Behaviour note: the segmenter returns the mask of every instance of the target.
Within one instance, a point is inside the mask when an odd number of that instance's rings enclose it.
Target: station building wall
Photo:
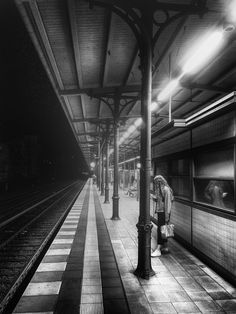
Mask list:
[[[157,145],[152,144],[152,158],[154,162],[155,174],[163,174],[167,179],[174,191],[175,196],[175,200],[171,216],[171,220],[175,225],[176,238],[184,243],[195,251],[219,271],[227,277],[236,282],[236,210],[235,206],[236,202],[235,180],[236,172],[236,111],[231,111],[223,114],[215,118],[182,133],[168,140]],[[217,203],[213,203],[207,199],[206,188],[215,182],[224,187],[225,196],[221,204]]]

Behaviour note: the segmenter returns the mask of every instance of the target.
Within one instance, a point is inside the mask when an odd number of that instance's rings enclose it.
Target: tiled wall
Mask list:
[[[193,236],[193,241],[192,245],[207,256],[227,270],[236,276],[236,222],[216,215],[193,208],[192,216],[193,222],[193,228],[192,232]]]
[[[175,224],[175,233],[194,247],[235,276],[236,276],[236,221],[229,219],[195,208],[191,208],[191,202],[189,207],[179,202],[175,201],[171,216],[171,222]],[[205,123],[170,140],[152,147],[152,159],[166,155],[188,150],[188,149],[206,145],[228,139],[236,136],[236,112],[232,111]],[[192,147],[190,147],[191,143],[191,131],[192,133]]]
[[[171,216],[171,221],[175,226],[175,233],[179,235],[183,239],[191,244],[191,207],[175,201],[173,205]]]
[[[171,215],[171,221],[175,226],[175,233],[205,255],[234,275],[236,277],[236,221],[234,221],[194,208],[192,208],[192,224],[191,223],[191,207],[175,201],[173,207]],[[192,231],[192,244],[191,241],[191,233]],[[191,230],[191,224],[193,229]]]

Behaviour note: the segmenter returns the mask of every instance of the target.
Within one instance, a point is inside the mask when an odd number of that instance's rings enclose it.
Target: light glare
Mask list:
[[[127,133],[128,135],[132,134],[136,129],[137,128],[133,125],[132,125],[128,128]]]
[[[139,119],[135,120],[134,124],[137,128],[138,127],[142,124],[142,118],[137,118]]]
[[[178,86],[179,84],[179,79],[175,79],[171,81],[166,85],[166,86],[160,93],[157,97],[158,102],[159,101],[162,101],[167,100]]]
[[[230,22],[236,22],[236,0],[235,0],[231,1],[231,2],[229,6],[229,11],[228,13]]]
[[[158,106],[158,103],[156,102],[152,102],[151,105],[150,109],[151,111],[152,112],[156,110],[157,110]]]
[[[216,31],[211,34],[211,35],[206,37],[200,42],[199,43],[195,53],[190,58],[185,64],[183,67],[183,74],[193,72],[200,68],[204,63],[208,61],[210,57],[214,54],[221,45],[223,40],[223,31]]]

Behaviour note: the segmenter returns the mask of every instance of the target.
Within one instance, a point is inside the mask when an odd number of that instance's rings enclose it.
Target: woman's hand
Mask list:
[[[170,214],[168,214],[167,216],[166,214],[165,220],[165,224],[169,224],[170,220]]]

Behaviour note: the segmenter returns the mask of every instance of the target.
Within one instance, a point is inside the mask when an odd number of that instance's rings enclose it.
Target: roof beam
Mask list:
[[[226,93],[229,91],[225,89],[218,86],[205,84],[194,83],[180,82],[182,87],[189,89],[197,89],[211,91],[222,93]]]
[[[82,87],[83,85],[82,74],[81,65],[80,54],[80,50],[78,38],[77,27],[75,14],[76,8],[75,1],[73,0],[67,0],[68,16],[69,14],[70,29],[72,38],[73,50],[76,67],[77,78],[79,87]]]
[[[64,86],[57,65],[44,25],[38,6],[36,1],[25,1],[17,0],[16,3],[34,44],[34,45],[45,68],[50,81],[57,97],[65,114],[74,135],[77,142],[80,147],[79,142],[77,137],[75,129],[72,124],[71,119],[70,107],[67,98],[63,99],[60,97],[59,90],[63,90]],[[85,161],[87,163],[86,158]]]
[[[133,67],[138,54],[139,49],[138,48],[138,44],[136,43],[132,57],[130,63],[128,67],[128,69],[126,73],[124,78],[122,86],[123,85],[124,87],[127,83],[131,72]]]
[[[112,12],[113,11],[109,10],[108,15],[107,28],[106,26],[107,31],[106,36],[106,46],[104,56],[104,69],[102,79],[102,86],[105,86],[107,81],[108,74],[110,61],[110,50],[111,50],[110,46],[112,34],[111,30],[112,20]]]
[[[175,39],[185,23],[186,23],[188,17],[186,16],[184,16],[180,21],[176,28],[175,29],[174,33],[172,34],[163,51],[163,52],[156,62],[154,70],[152,74],[154,81],[155,76],[157,73],[158,68],[166,54],[169,50],[174,40]],[[134,63],[136,57],[138,52],[138,45],[136,48],[136,55],[134,54],[132,62]],[[136,101],[130,108],[128,112],[131,112],[135,105],[136,105]],[[131,63],[129,70],[131,71],[132,69],[133,64]],[[140,87],[140,91],[141,93],[141,89]],[[128,79],[129,75],[127,78]]]
[[[74,57],[76,66],[76,70],[78,83],[79,88],[83,88],[82,72],[80,54],[80,50],[78,36],[77,30],[76,15],[75,17],[76,7],[75,0],[67,0],[68,15],[69,15],[70,28],[72,39]],[[83,117],[85,116],[85,104],[84,97],[85,96],[81,95],[81,109]],[[86,123],[84,126],[84,131],[86,132],[87,131],[86,127]]]
[[[114,120],[114,118],[112,117],[105,117],[101,118],[91,117],[89,118],[81,118],[73,119],[72,122],[83,122],[81,123],[87,122],[98,123],[102,123],[113,122]],[[133,118],[134,119],[141,117],[141,115],[129,115],[127,116],[122,116],[118,119],[121,120],[125,120]]]
[[[170,49],[174,41],[180,32],[182,28],[186,22],[188,18],[188,16],[183,16],[180,21],[176,27],[174,31],[171,35],[161,54],[158,58],[156,64],[155,62],[155,67],[153,73],[153,78],[154,80],[156,73],[157,75],[158,69],[161,63],[166,56],[166,55]]]
[[[160,2],[158,1],[154,3],[154,10],[164,10],[180,12],[184,12],[188,14],[190,14],[201,15],[209,11],[205,5],[206,1],[198,0],[199,1],[194,1],[194,4],[186,4],[168,3]]]
[[[78,136],[88,136],[95,137],[101,135],[97,132],[80,132],[82,133],[77,133]]]
[[[90,144],[96,144],[99,142],[97,141],[88,141],[82,142],[81,140],[80,144],[82,145],[87,144],[85,145]],[[89,148],[90,148],[90,147],[89,146]]]
[[[62,90],[60,91],[60,95],[64,97],[70,96],[85,95],[92,97],[100,96],[100,97],[104,96],[108,96],[117,93],[123,94],[126,93],[134,93],[141,92],[141,85],[127,85],[129,86],[115,87],[116,86],[110,87],[88,88],[83,88],[67,90]],[[191,89],[196,88],[204,90],[209,90],[221,92],[227,92],[227,90],[225,90],[218,86],[194,83],[188,84],[185,82],[181,82],[181,85],[186,88],[190,88]],[[137,98],[137,96],[133,96],[127,95],[127,99],[133,99]],[[156,89],[155,85],[152,89]]]
[[[123,87],[115,86],[109,87],[89,88],[83,88],[73,89],[63,90],[59,91],[59,94],[64,97],[69,96],[74,96],[81,95],[85,94],[92,97],[95,96],[108,96],[109,94],[113,94],[117,93],[121,94],[125,93],[129,93],[140,92],[141,90],[141,85],[137,84],[139,85],[121,86]]]
[[[106,44],[104,54],[104,60],[103,71],[101,81],[101,86],[103,87],[105,86],[107,81],[109,68],[110,62],[110,49],[111,37],[112,31],[111,33],[112,17],[112,11],[108,9],[107,19],[106,28],[107,29],[106,36]],[[99,101],[98,112],[98,117],[100,116],[101,106],[101,100]]]
[[[207,2],[204,0],[198,0],[191,4],[168,3],[156,1],[152,0],[154,1],[149,1],[149,5],[152,9],[154,11],[158,11],[162,10],[167,11],[181,12],[185,12],[189,14],[202,15],[208,11],[205,4]],[[137,8],[141,10],[143,9],[143,1],[133,0],[129,0],[129,6],[132,7]],[[113,0],[103,0],[99,2],[101,2],[105,4],[112,5],[114,6],[117,5],[117,1]]]
[[[36,1],[30,1],[29,3],[31,11],[33,17],[42,41],[44,47],[41,46],[42,50],[45,48],[47,57],[48,57],[51,67],[51,68],[54,73],[56,80],[57,85],[58,83],[59,88],[64,88],[62,80],[57,65],[51,46],[44,25],[38,6]],[[41,39],[37,37],[38,41],[39,40]],[[48,64],[47,62],[47,66],[48,68]],[[50,72],[50,67],[49,70]]]

